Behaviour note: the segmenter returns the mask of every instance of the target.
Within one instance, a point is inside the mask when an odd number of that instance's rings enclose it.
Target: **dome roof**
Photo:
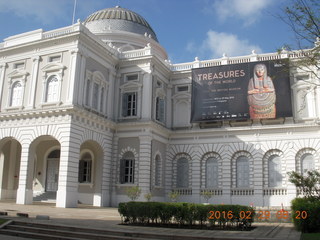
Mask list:
[[[140,15],[134,12],[127,9],[116,6],[117,7],[100,10],[90,15],[84,22],[87,27],[94,33],[102,33],[108,31],[123,31],[135,33],[143,35],[146,33],[151,36],[154,40],[158,41],[155,33],[147,21]]]

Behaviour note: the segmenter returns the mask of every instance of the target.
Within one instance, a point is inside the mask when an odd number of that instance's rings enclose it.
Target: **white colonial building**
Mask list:
[[[320,108],[320,94],[319,81],[311,71],[291,68],[290,75],[293,117],[270,120],[238,121],[220,121],[209,123],[190,123],[191,105],[191,69],[195,68],[288,58],[293,61],[303,55],[297,52],[287,52],[258,55],[254,53],[247,56],[230,58],[226,57],[204,61],[197,60],[189,63],[173,64],[168,61],[165,49],[159,44],[155,32],[143,17],[126,9],[116,7],[95,12],[84,21],[67,27],[46,32],[40,29],[6,38],[0,45],[0,199],[15,199],[17,204],[30,204],[35,200],[48,196],[56,198],[56,207],[75,207],[79,202],[96,206],[116,206],[120,202],[129,200],[125,193],[127,186],[139,186],[142,191],[140,200],[144,200],[143,194],[151,192],[155,201],[168,201],[168,193],[176,189],[181,195],[180,201],[205,202],[200,193],[205,190],[211,190],[215,195],[210,201],[214,203],[251,204],[258,206],[287,206],[298,194],[294,186],[288,180],[287,172],[294,170],[301,172],[314,168],[320,170],[320,130],[319,126]]]

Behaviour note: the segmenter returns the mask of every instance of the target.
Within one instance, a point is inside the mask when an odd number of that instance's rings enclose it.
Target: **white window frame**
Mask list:
[[[205,172],[206,179],[205,177],[206,183],[206,188],[209,189],[215,189],[219,187],[219,162],[217,158],[213,157],[208,157],[206,161],[206,174]],[[212,180],[209,178],[211,173],[213,176],[213,181],[210,182],[215,184],[209,184],[210,181],[208,180]],[[215,165],[213,166],[209,166],[209,164]],[[208,162],[211,161],[212,163]]]
[[[308,171],[316,170],[315,169],[315,158],[313,154],[309,153],[306,153],[301,156],[301,173],[303,176],[307,176]],[[312,157],[312,159],[307,158],[309,157]]]
[[[239,156],[236,160],[236,187],[241,189],[245,189],[250,188],[250,162],[248,157],[246,156]]]
[[[176,184],[176,188],[189,188],[189,177],[190,179],[189,172],[190,164],[188,158],[187,158],[183,156],[177,159],[177,171]]]
[[[58,54],[54,55],[48,56],[48,61],[46,62],[51,63],[61,63],[62,61],[62,54]]]
[[[129,82],[139,82],[140,76],[140,74],[138,73],[127,73],[129,74],[125,74],[124,77],[124,82],[128,83]],[[131,77],[133,76],[137,76],[137,78],[132,80],[129,80],[130,76]]]
[[[60,63],[55,62],[51,62],[42,68],[43,75],[42,78],[43,78],[42,85],[43,90],[42,95],[42,101],[40,105],[43,107],[49,106],[48,107],[54,106],[58,106],[62,104],[61,99],[62,84],[63,78],[62,79],[63,75],[64,69],[67,68]],[[51,102],[46,102],[47,87],[47,83],[50,78],[55,75],[58,80],[58,92],[57,101]]]
[[[275,153],[268,158],[268,187],[273,188],[281,188],[283,185],[282,166],[281,161],[281,157]],[[280,177],[276,175],[279,174],[280,176]],[[278,162],[275,162],[275,158],[276,160]]]
[[[55,103],[59,102],[59,92],[60,86],[58,77],[55,75],[51,75],[47,80],[46,84],[45,97],[44,102],[47,103]],[[49,99],[49,90],[53,90],[51,89],[50,88],[50,82],[52,79],[56,79],[55,84],[54,84],[56,88],[56,97],[53,99]]]

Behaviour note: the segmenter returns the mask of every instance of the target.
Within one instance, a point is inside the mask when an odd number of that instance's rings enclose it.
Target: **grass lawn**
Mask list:
[[[301,240],[319,240],[320,238],[320,233],[302,233],[301,238]]]

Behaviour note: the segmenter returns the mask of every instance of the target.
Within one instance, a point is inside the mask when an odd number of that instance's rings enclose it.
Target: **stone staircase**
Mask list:
[[[44,202],[55,203],[56,201],[56,194],[57,196],[56,192],[44,192],[40,194],[33,197],[33,201]]]
[[[165,236],[157,235],[145,233],[129,232],[95,229],[83,228],[67,226],[46,224],[32,223],[28,222],[16,221],[11,221],[11,222],[1,229],[0,228],[0,239],[5,239],[5,237],[1,235],[8,235],[26,238],[38,239],[53,240],[80,240],[89,239],[114,240],[121,239],[125,240],[160,239],[169,239]]]

